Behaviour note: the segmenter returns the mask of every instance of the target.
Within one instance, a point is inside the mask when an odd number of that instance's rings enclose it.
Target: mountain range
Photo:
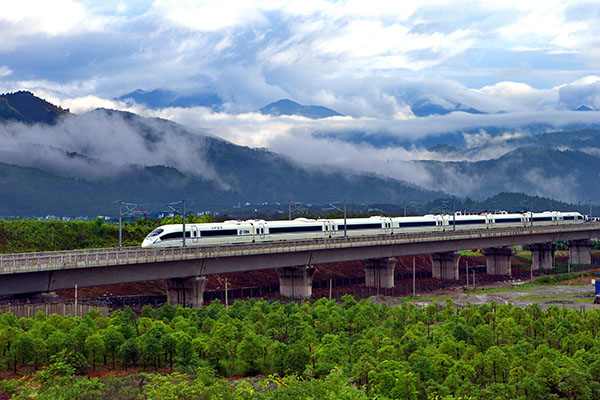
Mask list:
[[[404,162],[410,168],[416,168],[428,177],[423,187],[399,180],[368,173],[325,167],[301,165],[287,157],[267,150],[239,146],[196,129],[191,129],[167,120],[143,117],[127,112],[99,109],[77,116],[26,91],[0,95],[0,129],[7,132],[0,155],[0,215],[35,215],[50,213],[65,215],[107,213],[114,209],[114,200],[158,205],[182,199],[192,199],[200,209],[210,209],[240,203],[285,202],[289,200],[316,203],[324,203],[343,199],[357,203],[424,203],[453,195],[483,199],[501,192],[520,192],[572,202],[600,199],[599,173],[600,169],[600,129],[491,136],[466,146],[438,143],[429,148],[430,158]],[[340,114],[324,107],[302,106],[290,100],[271,104],[263,108],[266,113],[305,112],[309,118],[322,118]],[[45,140],[31,142],[34,135],[46,135]],[[25,139],[19,141],[9,141],[22,134]]]
[[[262,114],[275,116],[284,115],[296,115],[314,119],[326,118],[334,116],[341,116],[343,115],[327,107],[310,105],[311,106],[305,106],[288,99],[282,99],[264,106],[259,110]]]
[[[119,199],[131,202],[164,204],[181,199],[192,199],[202,209],[227,206],[242,202],[286,202],[290,200],[305,202],[326,202],[344,199],[358,203],[390,202],[395,203],[404,201],[425,202],[443,195],[440,191],[424,190],[408,183],[371,174],[327,168],[302,166],[284,156],[265,150],[235,145],[222,139],[191,130],[169,121],[143,117],[127,112],[98,109],[81,115],[69,114],[52,128],[55,139],[64,134],[72,141],[71,128],[79,141],[85,141],[76,152],[42,144],[21,143],[12,148],[13,153],[0,151],[0,157],[11,157],[12,163],[0,163],[0,215],[30,215],[50,213],[65,215],[105,213],[114,209],[114,201]],[[116,155],[98,153],[98,148],[111,140],[124,140],[131,148],[126,159],[118,163]],[[148,152],[151,158],[157,153],[171,160],[178,166],[138,164],[131,162],[138,154]],[[185,153],[175,154],[179,147],[173,147],[175,142],[180,143]],[[0,116],[7,120],[9,115],[0,111]],[[88,127],[89,132],[81,132],[80,126]],[[97,131],[106,137],[98,139]],[[13,155],[20,151],[21,159]],[[175,149],[172,154],[166,149]]]

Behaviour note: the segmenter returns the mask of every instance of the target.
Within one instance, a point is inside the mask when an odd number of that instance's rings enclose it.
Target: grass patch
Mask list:
[[[459,251],[458,253],[462,255],[460,256],[467,256],[478,257],[482,257],[485,256],[481,253],[474,251]]]
[[[555,275],[543,275],[537,278],[533,283],[540,284],[552,284],[558,282],[562,282],[579,278],[582,276],[586,276],[590,274],[587,272],[583,272],[581,273],[566,273]]]
[[[530,301],[539,303],[543,303],[551,301],[565,301],[579,303],[593,303],[594,298],[592,290],[589,297],[581,297],[581,295],[575,295],[571,293],[563,293],[541,294],[535,294],[520,296],[515,298],[515,300]]]
[[[516,253],[515,256],[526,260],[530,261],[532,260],[532,256],[531,251],[524,250]]]

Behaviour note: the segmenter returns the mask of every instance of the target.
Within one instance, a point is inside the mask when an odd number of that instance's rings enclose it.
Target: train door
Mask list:
[[[337,231],[337,226],[335,222],[333,221],[329,221],[329,237],[336,235]]]
[[[329,221],[324,221],[322,222],[323,226],[323,235],[326,237],[331,237],[331,222]]]
[[[383,223],[383,227],[384,233],[390,233],[392,229],[391,224],[391,219],[385,218],[384,217]]]
[[[192,242],[194,243],[198,243],[198,230],[196,226],[192,226]]]
[[[257,229],[257,235],[258,235],[260,239],[265,239],[265,228],[264,223],[259,223]]]

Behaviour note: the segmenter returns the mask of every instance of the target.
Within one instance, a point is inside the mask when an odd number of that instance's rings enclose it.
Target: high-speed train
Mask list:
[[[186,246],[198,246],[290,240],[300,240],[320,238],[348,237],[407,233],[475,229],[487,229],[526,226],[574,224],[584,223],[584,216],[577,212],[568,212],[549,211],[540,213],[518,213],[476,214],[465,215],[458,213],[454,215],[431,215],[407,217],[393,217],[375,216],[367,218],[357,218],[347,219],[344,225],[344,219],[314,219],[298,218],[293,220],[267,221],[263,220],[227,221],[220,223],[186,224]],[[142,248],[179,247],[183,245],[183,231],[182,224],[174,224],[157,227],[142,242]]]

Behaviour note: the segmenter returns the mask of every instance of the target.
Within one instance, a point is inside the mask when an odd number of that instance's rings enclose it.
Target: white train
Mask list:
[[[227,221],[220,223],[186,224],[186,246],[200,246],[222,244],[248,243],[287,240],[299,240],[319,238],[330,238],[348,236],[390,235],[409,232],[429,232],[453,230],[502,228],[507,227],[572,224],[584,223],[584,216],[577,212],[562,212],[553,211],[538,213],[510,213],[465,215],[458,213],[454,216],[450,215],[431,215],[408,217],[393,217],[375,216],[367,218],[348,218],[344,227],[344,219],[314,219],[298,218],[293,220],[267,221],[263,220]],[[142,248],[179,247],[183,246],[183,233],[182,224],[160,226],[150,233],[142,243]]]

